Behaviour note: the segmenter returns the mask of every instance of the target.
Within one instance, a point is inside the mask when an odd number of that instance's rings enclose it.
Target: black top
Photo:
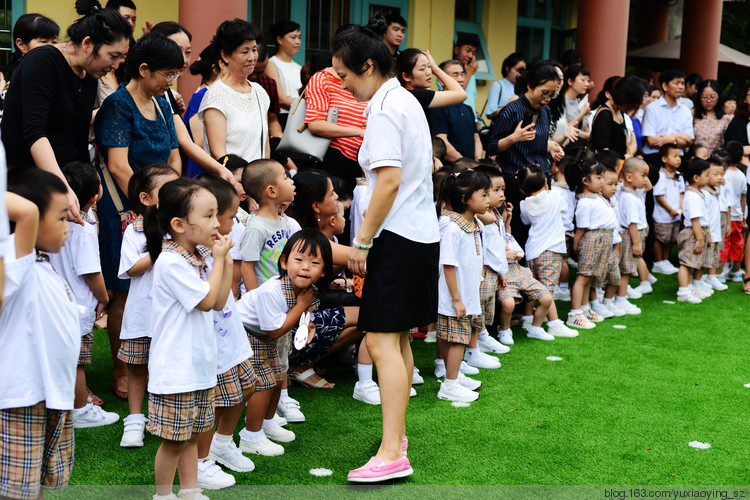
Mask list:
[[[520,94],[518,99],[504,106],[494,122],[487,149],[488,156],[497,155],[497,159],[504,174],[509,175],[515,175],[520,167],[529,164],[537,164],[545,173],[549,174],[551,169],[547,156],[547,151],[551,117],[550,107],[546,105],[540,110],[534,109],[524,94]],[[498,141],[512,134],[523,119],[526,112],[530,112],[538,114],[535,127],[536,133],[534,140],[515,143],[503,152],[498,152]]]
[[[615,122],[613,114],[609,107],[603,105],[595,115],[592,125],[590,140],[591,140],[591,149],[596,152],[607,149],[617,154],[620,158],[624,158],[627,146],[627,128],[624,122],[620,123]]]
[[[749,120],[738,115],[735,115],[727,127],[724,136],[724,142],[725,146],[729,141],[738,141],[744,146],[750,145],[750,141],[748,139],[748,133],[747,128]]]
[[[432,115],[431,111],[429,107],[435,95],[435,91],[427,89],[411,89],[410,91],[415,98],[416,98],[423,109],[430,129],[431,134],[433,134],[433,128]]]
[[[48,138],[60,167],[73,160],[88,161],[88,137],[93,107],[97,91],[97,80],[88,75],[82,79],[75,74],[60,50],[52,46],[43,46],[30,51],[21,61],[14,73],[5,97],[5,108],[0,129],[7,156],[8,169],[34,165],[30,150],[31,145],[41,138]]]
[[[478,132],[476,128],[475,115],[469,106],[463,103],[445,107],[435,108],[433,113],[434,123],[432,134],[446,134],[448,141],[462,156],[473,159],[475,154],[475,136]]]

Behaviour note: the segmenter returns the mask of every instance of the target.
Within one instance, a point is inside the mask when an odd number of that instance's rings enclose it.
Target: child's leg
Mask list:
[[[182,451],[188,442],[172,441],[164,439],[156,453],[154,465],[156,489],[158,495],[167,495],[171,493],[175,474]],[[197,474],[197,455],[194,462]],[[197,476],[194,480],[197,486]]]
[[[197,443],[198,439],[198,435],[193,435],[185,444],[179,456],[177,464],[177,468],[179,476],[180,486],[181,490],[194,489],[198,487],[197,477],[198,455],[198,448]]]
[[[667,259],[666,255],[665,257],[664,245],[659,239],[655,237],[653,242],[654,256],[654,262],[660,262]]]
[[[621,278],[620,282],[618,286],[617,295],[618,297],[627,298],[627,289],[629,282],[630,274],[625,274],[621,274]]]
[[[579,310],[584,303],[584,297],[587,297],[588,289],[590,284],[591,278],[590,276],[577,275],[571,294],[571,310]]]
[[[547,293],[538,299],[539,305],[536,309],[532,323],[532,326],[539,327],[540,328],[546,316],[551,321],[558,319],[556,309],[551,293]]]
[[[130,414],[139,414],[143,412],[143,404],[147,387],[148,369],[148,364],[139,365],[133,364],[128,364],[129,377],[128,378],[128,405]]]
[[[88,391],[86,385],[86,378],[83,364],[78,364],[76,372],[74,400],[74,408],[77,409],[83,408],[87,405]]]
[[[681,264],[678,273],[678,282],[680,288],[686,288],[690,286],[691,280],[691,274],[693,270]]]
[[[649,272],[647,265],[645,261],[642,257],[638,257],[638,274],[640,282],[648,282]]]
[[[618,287],[614,285],[609,285],[608,283],[605,288],[604,298],[607,299],[611,299],[614,297]]]
[[[563,258],[561,268],[559,279],[559,288],[564,291],[568,291],[569,287],[570,269],[567,260],[567,258]]]
[[[120,346],[120,335],[125,303],[127,299],[128,294],[127,290],[114,290],[110,301],[108,305],[108,315],[107,330],[113,362],[113,381],[115,393],[118,397],[122,396],[124,391],[127,390],[127,380],[128,374],[127,365],[121,360],[117,356]]]
[[[502,299],[501,303],[500,322],[500,327],[502,330],[506,330],[510,329],[511,318],[513,311],[515,308],[515,300],[511,297],[507,297]]]
[[[692,277],[693,281],[699,280],[702,278],[703,274],[703,270],[701,267],[700,269],[696,269],[692,270]]]
[[[461,362],[463,359],[465,346],[463,344],[451,343],[447,343],[446,356],[445,361],[446,371],[445,380],[453,380],[457,379]]]
[[[272,392],[265,415],[265,420],[270,420],[274,418],[280,397],[283,386],[283,385],[277,385],[272,391]]]
[[[261,431],[264,417],[266,414],[274,391],[271,389],[266,390],[257,390],[252,394],[247,403],[246,425],[245,426],[248,431],[255,432]]]

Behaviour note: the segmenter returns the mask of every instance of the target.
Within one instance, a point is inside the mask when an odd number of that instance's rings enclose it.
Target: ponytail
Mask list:
[[[566,168],[564,173],[566,181],[570,190],[580,194],[583,190],[583,180],[588,178],[592,175],[601,175],[604,170],[604,166],[597,161],[591,154],[587,154],[587,151],[584,149],[579,152],[575,162],[570,165]]]
[[[82,16],[67,28],[68,39],[75,45],[80,45],[87,36],[94,44],[94,52],[96,55],[102,45],[110,45],[122,39],[129,39],[132,33],[131,25],[117,11],[110,9],[103,9],[97,0],[76,0],[75,5],[76,12]]]

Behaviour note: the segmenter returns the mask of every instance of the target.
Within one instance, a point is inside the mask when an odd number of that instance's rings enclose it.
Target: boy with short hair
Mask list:
[[[683,206],[684,227],[678,236],[680,268],[678,275],[679,288],[677,294],[677,300],[681,302],[696,303],[701,303],[706,296],[691,283],[696,271],[701,271],[707,244],[708,219],[706,213],[706,205],[701,188],[707,185],[709,176],[709,164],[705,160],[690,159],[684,169],[684,175],[688,184],[685,194]]]
[[[721,221],[722,216],[720,198],[720,189],[724,179],[724,168],[720,159],[713,156],[709,159],[709,175],[708,184],[701,189],[706,205],[709,229],[708,243],[703,265],[707,270],[707,275],[703,277],[703,283],[714,290],[721,291],[726,290],[728,286],[720,282],[716,274],[716,270],[721,267],[720,258],[720,246],[724,239]],[[701,277],[694,274],[694,278]]]
[[[677,237],[681,226],[680,219],[685,188],[685,184],[677,170],[681,163],[680,149],[674,144],[665,144],[660,149],[662,167],[659,172],[659,179],[653,188],[654,206],[653,216],[655,237],[654,242],[654,262],[652,272],[671,275],[677,273],[678,269],[669,262],[672,247],[677,241]]]
[[[730,216],[730,233],[725,239],[723,249],[720,254],[720,260],[724,265],[729,281],[743,282],[743,274],[741,267],[744,256],[744,241],[743,232],[748,227],[745,219],[746,199],[748,187],[747,178],[740,170],[736,161],[730,161],[724,176]],[[737,159],[733,156],[732,160]]]
[[[9,219],[16,223],[12,243],[5,256],[5,286],[3,292],[4,306],[0,315],[0,364],[4,373],[0,378],[0,461],[0,497],[35,498],[40,497],[41,489],[61,489],[67,485],[73,464],[73,430],[72,415],[77,362],[80,350],[81,339],[78,321],[78,311],[68,285],[50,264],[48,252],[57,253],[63,245],[69,229],[66,219],[68,209],[67,186],[60,178],[39,168],[31,167],[12,172],[8,180],[8,191],[18,196],[6,195]]]

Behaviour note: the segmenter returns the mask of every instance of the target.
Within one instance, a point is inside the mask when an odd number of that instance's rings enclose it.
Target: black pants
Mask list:
[[[505,192],[506,202],[512,204],[513,208],[513,215],[511,221],[511,232],[515,239],[522,248],[524,248],[528,237],[529,226],[522,223],[520,217],[520,201],[524,199],[525,195],[520,190],[520,185],[516,179],[515,175],[503,174],[505,181]]]

